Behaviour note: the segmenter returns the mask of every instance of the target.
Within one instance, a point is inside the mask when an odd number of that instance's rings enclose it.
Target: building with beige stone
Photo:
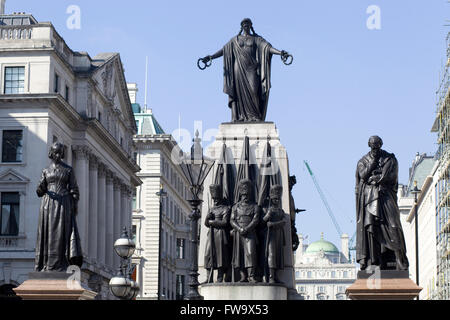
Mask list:
[[[1,142],[0,185],[1,210],[0,239],[0,288],[7,291],[23,282],[34,267],[34,256],[40,201],[35,190],[43,168],[49,165],[48,150],[56,140],[66,146],[66,163],[73,166],[80,190],[77,219],[84,259],[81,272],[82,282],[101,294],[97,297],[104,299],[112,298],[108,288],[108,282],[119,266],[119,259],[113,250],[113,243],[120,235],[122,227],[131,228],[131,206],[133,189],[141,183],[135,172],[140,171],[133,158],[133,138],[136,128],[120,55],[116,53],[106,53],[91,57],[88,53],[73,51],[50,22],[38,22],[31,14],[0,14],[0,138]]]
[[[297,291],[304,300],[348,300],[345,291],[356,279],[356,266],[350,257],[349,244],[349,235],[343,234],[341,238],[341,251],[332,243],[324,239],[323,233],[320,240],[308,244],[304,244],[304,238],[300,233],[299,238],[300,243],[295,255],[295,283]]]
[[[136,125],[139,132],[133,137],[136,149],[135,156],[138,164],[142,170],[137,174],[144,184],[136,188],[133,216],[133,225],[135,232],[137,249],[133,257],[133,262],[136,266],[136,279],[140,285],[140,293],[136,299],[158,299],[169,300],[182,299],[187,291],[187,287],[190,263],[190,231],[189,218],[190,206],[186,200],[189,192],[189,186],[178,165],[172,161],[171,153],[177,143],[172,135],[166,134],[155,118],[152,110],[141,107],[135,100],[137,89],[135,84],[129,84],[130,96],[132,100]],[[157,195],[162,191],[163,195]]]

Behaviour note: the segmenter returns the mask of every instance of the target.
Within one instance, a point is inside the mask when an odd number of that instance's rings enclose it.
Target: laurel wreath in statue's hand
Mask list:
[[[281,53],[281,58],[282,62],[286,65],[288,65],[292,64],[293,60],[293,56],[286,51],[282,50]]]
[[[202,70],[206,69],[206,68],[211,66],[212,62],[212,58],[211,56],[207,56],[203,58],[199,58],[197,62],[197,65],[200,70]],[[203,63],[203,65],[200,64]]]

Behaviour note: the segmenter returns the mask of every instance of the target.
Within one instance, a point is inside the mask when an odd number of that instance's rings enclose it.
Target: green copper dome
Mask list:
[[[305,252],[306,253],[316,253],[322,251],[325,253],[339,253],[339,251],[336,246],[332,243],[323,239],[323,234],[321,238],[321,239],[317,241],[310,244],[307,248]]]

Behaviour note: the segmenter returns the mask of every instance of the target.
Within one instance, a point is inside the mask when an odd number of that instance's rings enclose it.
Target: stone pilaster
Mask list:
[[[126,185],[122,185],[121,192],[121,200],[120,221],[121,228],[126,227],[128,231],[129,226],[126,222],[127,208],[127,198],[128,190]]]
[[[105,265],[105,246],[106,246],[105,242],[106,235],[105,231],[106,215],[106,167],[104,164],[100,163],[98,167],[98,201],[97,205],[98,209],[97,239],[97,247],[98,259],[101,264]]]
[[[98,260],[97,241],[98,243],[98,234],[97,230],[98,226],[98,158],[93,155],[91,155],[89,159],[89,185],[90,189],[89,196],[89,221],[88,225],[89,233],[89,241],[88,245],[89,255],[94,263]]]
[[[106,173],[106,219],[105,224],[106,232],[105,245],[104,250],[106,254],[106,267],[113,269],[113,258],[114,250],[113,246],[114,242],[113,237],[113,230],[114,208],[114,191],[113,186],[114,176],[113,172],[108,170]]]
[[[84,256],[88,256],[88,250],[89,252],[88,243],[89,243],[88,234],[89,194],[89,157],[90,151],[89,147],[81,145],[76,145],[72,147],[72,148],[75,153],[75,160],[73,166],[79,189],[80,194],[80,198],[78,203],[78,207],[77,222],[83,253]]]
[[[117,240],[120,236],[121,226],[120,218],[121,212],[121,187],[122,183],[120,179],[116,178],[115,180],[114,178],[114,212],[112,216],[113,218],[113,241]],[[113,264],[115,269],[117,269],[120,265],[120,257],[116,254],[114,252],[113,257]]]

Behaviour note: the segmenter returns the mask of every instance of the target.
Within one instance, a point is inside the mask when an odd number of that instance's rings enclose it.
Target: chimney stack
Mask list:
[[[6,0],[0,0],[0,14],[3,15],[5,14],[5,6]]]

